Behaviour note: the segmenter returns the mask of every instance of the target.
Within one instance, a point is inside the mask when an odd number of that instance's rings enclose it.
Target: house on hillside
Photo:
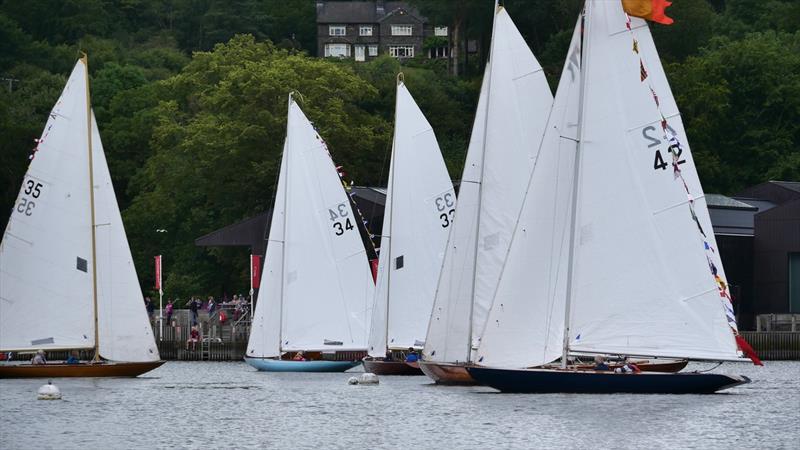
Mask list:
[[[430,58],[448,58],[450,54],[450,37],[448,27],[431,24],[414,8],[402,1],[369,0],[363,1],[334,1],[316,0],[316,11],[318,56],[325,57],[353,58],[357,61],[366,61],[384,53],[397,58],[411,58],[421,55]]]

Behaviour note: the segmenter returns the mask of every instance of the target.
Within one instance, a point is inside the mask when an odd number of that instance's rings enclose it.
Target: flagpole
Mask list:
[[[162,273],[162,255],[158,255],[157,258],[158,264],[157,283],[158,281],[159,297],[159,341],[163,341],[163,322],[164,318],[163,303],[163,296]]]
[[[254,264],[254,256],[252,253],[250,256],[250,288],[249,292],[250,300],[250,307],[251,321],[252,319],[253,305],[254,285],[253,280],[254,272],[253,268]]]

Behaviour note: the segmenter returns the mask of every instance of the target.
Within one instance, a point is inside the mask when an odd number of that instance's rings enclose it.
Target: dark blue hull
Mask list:
[[[466,368],[471,376],[479,383],[507,393],[629,393],[652,394],[709,394],[751,381],[746,377],[699,373],[659,373],[619,374],[611,372],[534,369],[497,369],[472,366]]]

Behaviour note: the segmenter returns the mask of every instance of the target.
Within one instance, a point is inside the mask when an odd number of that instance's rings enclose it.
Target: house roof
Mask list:
[[[777,205],[800,199],[800,182],[786,181],[774,181],[769,181],[747,188],[741,192],[737,193],[736,197],[744,197],[765,200]]]
[[[707,205],[710,208],[714,207],[718,208],[737,209],[756,211],[758,208],[742,201],[733,198],[718,194],[706,194],[705,197]]]
[[[406,10],[408,14],[416,17],[423,21],[426,21],[415,8],[409,6],[406,2],[398,1],[392,1],[384,2],[384,13],[379,15],[375,1],[323,1],[318,3],[317,8],[317,23],[343,24],[366,23],[364,24],[376,23],[393,14],[400,9]]]

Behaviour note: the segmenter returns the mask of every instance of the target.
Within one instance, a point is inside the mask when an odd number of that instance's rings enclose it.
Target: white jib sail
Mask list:
[[[580,158],[581,170],[576,236],[574,295],[571,306],[569,346],[571,351],[709,359],[737,359],[737,349],[715,281],[710,272],[704,241],[713,243],[713,233],[702,201],[695,201],[694,206],[706,235],[702,236],[691,214],[687,191],[700,198],[702,193],[686,137],[654,47],[637,54],[633,49],[633,37],[643,46],[652,46],[646,22],[632,19],[633,33],[626,30],[626,17],[619,2],[588,1],[587,22],[583,141]],[[687,185],[673,175],[669,145],[661,126],[662,112],[682,145],[679,166]],[[655,100],[654,91],[663,107],[660,111]],[[659,80],[650,85],[649,76]]]
[[[456,197],[433,130],[404,84],[399,82],[397,88],[394,141],[389,180],[376,294],[373,310],[369,352],[371,356],[383,356],[387,348],[400,349],[423,346],[449,230],[454,217]]]
[[[90,348],[94,346],[94,326],[93,321],[91,219],[89,191],[88,137],[86,83],[86,67],[80,60],[75,66],[58,101],[51,112],[34,157],[27,171],[0,246],[0,350],[26,350],[56,348]]]
[[[325,144],[296,103],[290,102],[287,139],[284,271],[283,280],[281,339],[281,350],[366,350],[371,306],[374,296],[374,285],[364,246],[350,202]]]
[[[143,302],[143,298],[115,194],[96,121],[92,114],[92,136],[95,200],[95,210],[99,343],[100,356],[111,361],[140,362],[159,360],[159,354]]]
[[[519,220],[517,224],[480,343],[476,360],[478,364],[496,367],[521,368],[541,365],[558,359],[562,353],[564,315],[569,247],[570,206],[572,198],[574,163],[577,142],[580,78],[580,23],[575,29],[537,161],[531,175]]]
[[[281,332],[281,309],[283,281],[285,222],[285,198],[286,194],[287,152],[288,136],[284,145],[277,188],[275,194],[275,199],[272,211],[271,222],[264,263],[262,267],[261,281],[251,327],[246,356],[250,357],[267,358],[280,356]]]
[[[518,216],[531,169],[534,165],[553,99],[542,69],[504,8],[497,9],[489,62],[487,67],[459,194],[459,207],[447,249],[429,327],[424,355],[426,360],[442,362],[462,362],[470,360],[472,349],[477,348]]]

